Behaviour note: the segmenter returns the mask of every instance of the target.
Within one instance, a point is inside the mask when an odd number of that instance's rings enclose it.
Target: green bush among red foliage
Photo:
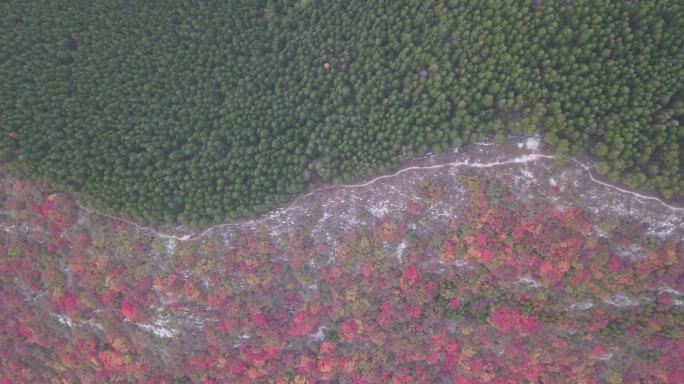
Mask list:
[[[319,245],[310,235],[313,223],[301,222],[294,233],[273,238],[266,230],[237,229],[229,233],[227,243],[220,235],[178,243],[176,249],[167,250],[164,240],[142,235],[132,227],[92,216],[87,226],[77,221],[78,213],[68,196],[52,193],[48,186],[17,181],[4,185],[3,198],[16,232],[0,232],[0,383],[293,383],[524,383],[684,383],[684,335],[681,303],[677,292],[684,291],[684,247],[680,239],[649,239],[638,224],[617,222],[608,236],[598,236],[593,229],[603,219],[577,208],[560,209],[515,197],[494,181],[465,177],[460,181],[468,187],[468,201],[447,218],[429,217],[429,208],[416,201],[408,211],[387,216],[383,221],[337,235],[333,246]],[[624,258],[616,249],[631,246],[643,250],[643,258]],[[393,255],[401,248],[401,261]]]

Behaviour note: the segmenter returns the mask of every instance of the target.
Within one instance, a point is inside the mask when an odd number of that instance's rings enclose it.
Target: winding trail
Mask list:
[[[586,171],[591,181],[598,184],[616,191],[622,193],[631,195],[639,199],[644,200],[648,200],[655,201],[667,208],[675,212],[684,212],[684,207],[679,207],[668,204],[662,200],[654,196],[644,195],[630,190],[624,189],[612,184],[601,181],[594,177],[592,172],[592,168],[584,164],[577,160],[573,159],[573,161]]]
[[[154,229],[120,217],[98,212],[90,208],[79,205],[81,209],[90,214],[104,217],[131,225],[142,231],[150,233],[159,238],[178,241],[191,241],[199,239],[218,229],[243,224],[248,224],[252,225],[277,216],[293,209],[300,200],[322,192],[337,188],[348,189],[367,187],[381,180],[393,178],[404,173],[413,171],[432,170],[448,167],[488,168],[514,164],[525,164],[542,160],[554,160],[556,156],[537,153],[531,153],[504,160],[488,162],[473,162],[469,159],[424,166],[410,166],[399,170],[393,173],[376,177],[364,183],[342,185],[340,186],[329,185],[318,188],[296,198],[287,205],[259,218],[237,220],[233,222],[220,224],[209,227],[198,233],[194,234],[177,235],[161,232]],[[592,182],[621,193],[630,195],[641,200],[655,201],[673,212],[684,212],[684,208],[671,205],[656,197],[645,195],[629,190],[624,189],[612,184],[601,181],[594,177],[591,167],[577,160],[573,159],[587,174]],[[477,145],[487,145],[491,143],[480,143]]]

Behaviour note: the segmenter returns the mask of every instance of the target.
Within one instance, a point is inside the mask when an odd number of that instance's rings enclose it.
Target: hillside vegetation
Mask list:
[[[581,193],[587,186],[570,181],[547,196],[509,182],[524,171],[520,165],[498,170],[465,169],[450,177],[446,171],[395,178],[382,185],[326,196],[314,196],[296,210],[280,213],[269,219],[231,224],[196,239],[177,242],[116,220],[80,211],[70,196],[30,179],[0,178],[0,213],[0,375],[2,383],[220,384],[409,383],[413,384],[596,383],[609,384],[684,383],[684,241],[684,215],[676,215],[670,232],[648,235],[657,228],[640,220],[669,216],[655,207],[623,195],[623,201],[632,207],[627,215],[613,215],[611,209],[593,210],[602,200]],[[379,214],[374,208],[383,201],[402,208]],[[543,168],[532,168],[531,179],[545,175]],[[579,197],[576,204],[565,199]]]
[[[512,0],[412,1],[234,1],[14,0],[0,3],[0,157],[18,171],[27,171],[71,191],[80,192],[101,208],[150,222],[179,220],[196,226],[268,210],[302,190],[315,174],[340,183],[398,166],[401,159],[492,137],[541,132],[560,158],[588,153],[597,158],[597,171],[613,181],[672,197],[684,192],[684,125],[684,1],[516,1]]]

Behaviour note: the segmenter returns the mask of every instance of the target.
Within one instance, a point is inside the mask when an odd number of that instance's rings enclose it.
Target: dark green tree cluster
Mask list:
[[[316,172],[326,180],[342,182],[397,166],[404,151],[410,156],[439,151],[488,137],[540,132],[561,158],[588,152],[597,157],[599,173],[634,188],[660,190],[667,198],[684,192],[684,1],[545,0],[349,1],[281,0],[106,0],[11,0],[0,3],[0,159],[90,198],[101,207],[148,221],[171,221],[177,217],[189,224],[200,224],[265,211],[300,191]]]

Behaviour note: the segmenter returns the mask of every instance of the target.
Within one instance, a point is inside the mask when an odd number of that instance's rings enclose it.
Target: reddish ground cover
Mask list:
[[[6,211],[0,243],[0,383],[186,383],[522,383],[684,383],[684,335],[681,294],[684,289],[684,245],[680,239],[648,238],[640,225],[595,216],[579,207],[559,209],[545,203],[519,199],[492,179],[463,176],[459,178],[468,198],[447,217],[434,217],[426,207],[442,198],[434,183],[417,184],[415,194],[429,197],[370,225],[335,234],[330,248],[315,240],[311,222],[301,221],[290,234],[271,235],[267,229],[239,229],[194,241],[176,242],[147,236],[109,219],[79,222],[79,212],[69,196],[54,193],[48,186],[19,180],[4,183],[0,191]]]

